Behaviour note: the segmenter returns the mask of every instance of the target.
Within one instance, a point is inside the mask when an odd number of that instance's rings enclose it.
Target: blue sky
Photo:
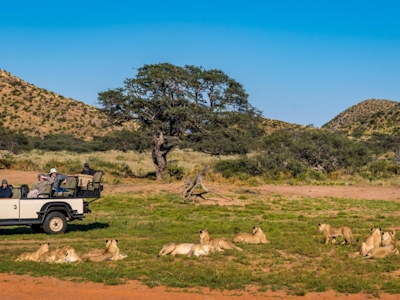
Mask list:
[[[135,68],[148,64],[166,62],[182,66],[186,64],[201,66],[207,69],[220,69],[244,85],[251,103],[263,112],[264,117],[305,125],[312,124],[319,127],[347,108],[369,98],[374,98],[400,101],[399,73],[400,69],[400,22],[398,17],[400,6],[396,1],[209,1],[117,1],[87,1],[3,1],[0,5],[0,68],[38,86],[91,105],[96,105],[98,92],[122,86],[124,78],[135,77]]]

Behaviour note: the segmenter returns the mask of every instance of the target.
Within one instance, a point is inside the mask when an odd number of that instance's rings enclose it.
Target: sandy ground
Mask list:
[[[25,275],[0,274],[0,299],[5,300],[13,299],[28,300],[52,298],[57,299],[68,299],[75,297],[88,300],[119,299],[152,299],[181,300],[185,299],[202,300],[216,300],[233,299],[237,300],[248,299],[281,299],[288,300],[301,299],[308,300],[312,299],[341,300],[362,300],[371,299],[371,295],[359,294],[344,295],[331,291],[320,293],[309,293],[304,296],[294,296],[288,295],[284,292],[268,292],[264,293],[236,291],[236,292],[201,290],[190,292],[173,289],[167,289],[163,287],[149,288],[136,281],[129,281],[126,285],[110,286],[94,283],[78,283],[58,280],[54,278],[42,277],[38,278]],[[280,195],[291,198],[300,198],[304,196],[313,197],[329,197],[395,201],[400,201],[400,188],[394,187],[352,186],[295,186],[285,185],[279,186],[269,185],[252,188],[244,188],[239,192],[248,193],[258,193],[263,196],[274,195]],[[163,192],[182,193],[182,184],[172,183],[174,184],[142,184],[128,185],[106,186],[107,192]],[[206,184],[207,188],[214,192],[209,194],[208,199],[205,203],[213,203],[217,202],[221,205],[243,204],[243,200],[237,200],[234,196],[239,191],[240,187],[234,187]],[[37,173],[20,171],[0,170],[0,179],[7,179],[10,184],[19,185],[23,183],[28,183],[32,184],[36,181]],[[394,300],[400,299],[400,295],[381,294],[380,299]]]

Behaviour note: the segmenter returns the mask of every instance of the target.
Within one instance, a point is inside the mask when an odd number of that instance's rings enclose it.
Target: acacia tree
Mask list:
[[[6,152],[2,155],[3,157],[9,155],[13,154],[17,154],[25,150],[29,150],[31,147],[28,140],[25,135],[22,134],[22,132],[18,132],[13,130],[4,128],[0,124],[0,150],[5,150]]]
[[[247,95],[242,85],[219,70],[206,70],[201,67],[191,66],[180,67],[167,63],[145,65],[137,70],[136,77],[124,80],[124,87],[99,93],[98,99],[107,115],[114,124],[121,125],[126,122],[135,121],[138,126],[138,130],[146,133],[152,145],[152,157],[156,170],[156,178],[160,180],[167,169],[167,154],[176,146],[189,147],[215,155],[238,153],[245,153],[251,149],[251,139],[263,133],[259,125],[260,117],[260,112],[249,104]]]

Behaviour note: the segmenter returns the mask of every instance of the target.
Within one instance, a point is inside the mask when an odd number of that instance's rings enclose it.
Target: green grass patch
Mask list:
[[[120,193],[109,195],[91,204],[92,214],[88,214],[84,220],[71,222],[68,233],[61,235],[32,234],[28,227],[1,227],[0,272],[38,276],[50,276],[77,281],[101,282],[109,285],[122,284],[128,280],[138,280],[150,286],[162,285],[182,288],[205,287],[216,289],[244,290],[248,285],[258,286],[260,290],[282,290],[295,295],[303,295],[309,292],[321,292],[331,289],[341,293],[356,293],[363,292],[374,295],[384,292],[400,295],[400,285],[394,272],[400,268],[400,260],[398,256],[380,260],[351,259],[347,253],[357,251],[360,244],[368,235],[370,227],[380,227],[385,230],[396,225],[400,209],[400,203],[385,201],[341,199],[335,198],[304,198],[299,200],[287,199],[279,195],[263,198],[258,195],[247,195],[246,206],[197,205],[192,203],[184,203],[179,196],[171,194],[148,195],[141,193]],[[240,245],[245,251],[229,250],[209,257],[189,258],[185,256],[175,257],[156,257],[164,243],[173,242],[199,243],[198,231],[207,228],[212,237],[224,237],[230,239],[234,233],[251,231],[253,225],[260,225],[271,243],[263,245]],[[55,265],[27,262],[13,262],[21,252],[35,251],[41,242],[50,242],[52,248],[71,244],[80,255],[94,248],[103,248],[105,239],[118,238],[121,251],[129,256],[124,260],[115,262],[85,263],[74,265]],[[317,223],[327,223],[333,226],[349,225],[359,242],[353,245],[323,245],[323,235],[317,232]]]

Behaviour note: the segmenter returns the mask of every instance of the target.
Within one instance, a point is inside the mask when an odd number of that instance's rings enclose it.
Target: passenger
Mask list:
[[[28,193],[27,197],[30,198],[38,198],[38,197],[42,198],[47,186],[52,184],[54,182],[54,178],[49,178],[44,174],[39,174],[38,177],[38,181],[34,183],[33,190]]]
[[[58,174],[57,170],[54,168],[53,167],[50,171],[48,178],[48,180],[53,182],[53,185],[52,190],[56,192],[63,192],[67,190],[59,187],[61,183],[66,183],[68,176],[62,174]]]
[[[84,163],[84,167],[81,173],[82,174],[89,175],[93,176],[94,175],[96,171],[90,168],[88,163],[86,163],[88,162]]]
[[[2,185],[0,189],[0,198],[11,198],[12,196],[12,191],[10,187],[8,184],[7,180],[3,179],[2,181]]]

